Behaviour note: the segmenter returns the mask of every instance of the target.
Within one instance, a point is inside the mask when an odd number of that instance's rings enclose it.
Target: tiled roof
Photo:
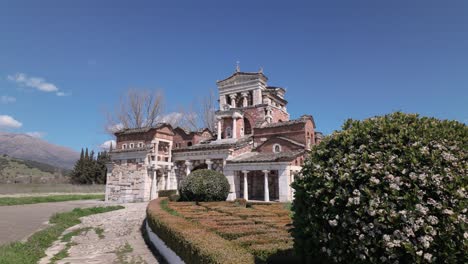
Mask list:
[[[236,72],[234,73],[230,76],[222,80],[217,81],[217,83],[220,83],[225,81],[233,77],[241,75],[248,75],[252,76],[257,75],[264,77],[267,81],[268,78],[261,72]]]
[[[309,115],[304,115],[300,117],[300,118],[292,120],[280,122],[272,123],[266,123],[259,126],[255,128],[271,128],[276,127],[287,126],[297,124],[306,123],[309,118],[312,122],[315,129],[315,123],[313,117]]]
[[[115,133],[115,135],[133,134],[138,133],[145,133],[153,129],[157,129],[166,126],[168,126],[172,128],[169,124],[165,123],[159,123],[152,127],[134,128],[129,128],[120,130]]]
[[[182,152],[194,150],[198,150],[219,149],[225,149],[235,147],[235,148],[244,146],[250,143],[251,141],[251,137],[244,137],[246,138],[236,139],[224,139],[220,140],[204,141],[192,146],[177,149],[173,149],[173,152]]]
[[[305,153],[304,149],[297,151],[290,152],[270,153],[266,153],[252,152],[243,154],[233,159],[226,161],[229,163],[244,163],[267,162],[272,162],[289,161],[293,160],[297,157]]]

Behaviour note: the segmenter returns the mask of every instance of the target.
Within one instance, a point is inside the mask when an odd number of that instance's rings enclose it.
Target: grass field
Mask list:
[[[83,200],[92,200],[96,199],[103,200],[104,198],[104,194],[73,194],[67,195],[58,195],[36,196],[14,197],[0,197],[0,206],[6,206],[26,204],[44,203],[49,202],[60,202],[64,201]]]
[[[69,193],[67,194],[76,193],[105,193],[105,185],[84,185],[62,184],[0,184],[0,195],[21,194],[29,194],[52,193]]]
[[[58,240],[62,233],[68,228],[82,222],[78,218],[85,216],[112,211],[125,208],[121,206],[111,206],[107,207],[97,207],[81,209],[77,208],[70,212],[57,214],[51,217],[50,222],[53,225],[32,235],[26,242],[16,242],[6,245],[0,246],[0,264],[16,264],[20,263],[25,264],[30,264],[37,263],[41,258],[45,256],[45,250],[51,246],[54,241]]]
[[[171,202],[163,201],[162,208],[173,215],[179,216],[196,223],[227,240],[232,242],[244,248],[253,255],[261,262],[270,262],[274,257],[278,262],[278,258],[286,257],[291,261],[293,248],[293,239],[288,231],[291,227],[290,211],[286,208],[285,204],[255,204],[248,207],[237,206],[234,202],[209,202],[196,204],[191,202]]]

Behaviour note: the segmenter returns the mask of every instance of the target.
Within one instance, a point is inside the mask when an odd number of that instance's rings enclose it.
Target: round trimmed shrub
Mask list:
[[[468,128],[464,124],[454,121],[448,121],[397,112],[389,115],[371,118],[363,121],[347,120],[343,126],[343,130],[332,134],[314,147],[302,171],[303,177],[294,183],[295,199],[293,203],[294,241],[297,252],[309,261],[319,259],[337,263],[468,263],[467,255],[468,249],[467,216]]]
[[[192,172],[182,181],[181,186],[179,191],[181,200],[188,201],[225,201],[227,198],[229,193],[230,187],[226,177],[222,173],[212,170],[204,169],[200,169]]]

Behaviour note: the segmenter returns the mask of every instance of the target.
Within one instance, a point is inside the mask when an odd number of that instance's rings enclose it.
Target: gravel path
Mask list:
[[[120,210],[99,214],[89,216],[81,218],[82,223],[68,229],[64,234],[74,231],[83,230],[80,234],[72,237],[67,257],[55,263],[68,263],[72,264],[85,263],[149,263],[159,263],[148,248],[144,241],[140,230],[146,215],[146,209],[147,203],[134,203],[132,204],[123,204],[126,208]],[[53,256],[66,247],[67,242],[56,241],[53,246],[46,251],[47,256],[38,263],[43,264],[47,264]]]
[[[43,203],[23,205],[5,206],[0,206],[0,245],[11,242],[25,239],[35,232],[47,226],[49,218],[55,213],[69,211],[78,207],[84,208],[82,207],[102,206],[106,203],[102,201],[94,200],[80,200],[78,201],[57,202],[51,203]]]

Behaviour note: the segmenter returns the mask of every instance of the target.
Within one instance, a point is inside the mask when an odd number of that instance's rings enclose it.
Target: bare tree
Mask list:
[[[216,108],[216,96],[213,90],[210,90],[208,95],[202,99],[202,109],[201,116],[203,124],[203,126],[207,128],[211,131],[215,131],[216,127],[216,118],[215,114]]]
[[[108,123],[106,127],[108,132],[114,133],[117,130],[129,128],[137,128],[150,127],[156,125],[161,118],[163,112],[164,102],[164,97],[161,91],[153,91],[129,89],[124,96],[121,97],[118,105],[113,113],[107,113],[107,117]]]
[[[191,104],[186,107],[181,107],[179,111],[183,116],[178,125],[183,128],[190,131],[196,131],[202,128],[207,128],[211,131],[215,131],[216,119],[215,115],[216,107],[216,98],[214,92],[210,90],[209,94],[201,98],[195,99]]]

